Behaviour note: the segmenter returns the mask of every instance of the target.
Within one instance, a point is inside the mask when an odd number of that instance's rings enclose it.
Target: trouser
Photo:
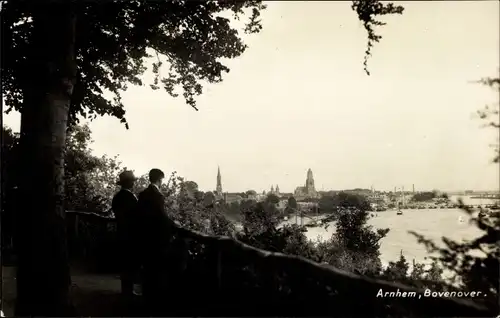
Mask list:
[[[120,277],[121,281],[121,288],[122,294],[128,296],[133,294],[133,286],[138,280],[140,264],[134,248],[130,247],[131,243],[126,245],[122,245],[120,249],[121,251],[120,263],[121,263]],[[129,247],[127,250],[127,245]]]

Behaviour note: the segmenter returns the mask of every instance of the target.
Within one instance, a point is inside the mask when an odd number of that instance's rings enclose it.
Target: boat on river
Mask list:
[[[403,213],[400,208],[399,210],[398,208],[397,215],[402,215]]]

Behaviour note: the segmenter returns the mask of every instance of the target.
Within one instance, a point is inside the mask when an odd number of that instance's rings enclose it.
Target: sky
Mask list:
[[[202,191],[215,190],[217,169],[220,165],[224,191],[268,190],[277,184],[282,192],[290,192],[305,183],[307,169],[312,168],[317,190],[336,190],[360,187],[387,190],[403,186],[409,190],[414,183],[416,190],[494,190],[499,188],[499,166],[492,163],[493,150],[488,146],[495,142],[498,132],[490,128],[482,128],[482,122],[473,115],[477,110],[499,101],[497,92],[470,81],[498,74],[500,52],[499,1],[397,2],[405,7],[405,14],[384,19],[388,24],[377,31],[384,37],[374,48],[369,62],[370,77],[363,72],[363,59],[366,46],[366,33],[349,2],[277,2],[270,2],[262,15],[263,31],[244,38],[249,47],[242,56],[226,63],[231,69],[222,83],[206,86],[203,95],[198,98],[198,112],[161,90],[153,91],[148,87],[131,87],[123,95],[129,131],[116,118],[102,117],[90,122],[94,142],[92,147],[95,154],[119,155],[123,165],[140,175],[155,167],[168,173],[175,171],[186,179],[196,181]],[[19,130],[19,114],[4,115],[4,124]]]

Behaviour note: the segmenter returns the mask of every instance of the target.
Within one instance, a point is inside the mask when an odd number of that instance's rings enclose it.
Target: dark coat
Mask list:
[[[136,241],[138,228],[137,227],[138,216],[137,213],[137,206],[138,200],[135,195],[131,192],[122,188],[113,198],[112,203],[112,209],[116,219],[118,236],[121,242],[129,242]]]
[[[174,226],[173,222],[166,213],[164,206],[164,197],[154,185],[150,185],[149,187],[139,194],[138,210],[141,217],[141,247],[143,270],[143,295],[148,308],[152,311],[152,315],[160,315],[161,309],[164,304],[165,298],[169,299],[168,294],[172,287],[171,280],[171,268],[172,264],[175,260],[170,259],[171,254],[170,247],[170,242]]]
[[[141,228],[142,248],[144,249],[145,257],[150,258],[165,257],[168,250],[173,228],[173,222],[166,213],[164,205],[165,203],[165,199],[163,195],[154,185],[151,185],[139,194],[138,209],[141,221]]]

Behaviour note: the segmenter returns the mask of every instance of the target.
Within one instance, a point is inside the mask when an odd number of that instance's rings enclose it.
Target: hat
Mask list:
[[[118,185],[122,185],[121,184],[129,181],[133,181],[137,180],[137,179],[134,174],[133,171],[127,170],[120,173],[119,177],[119,181],[117,183]]]

